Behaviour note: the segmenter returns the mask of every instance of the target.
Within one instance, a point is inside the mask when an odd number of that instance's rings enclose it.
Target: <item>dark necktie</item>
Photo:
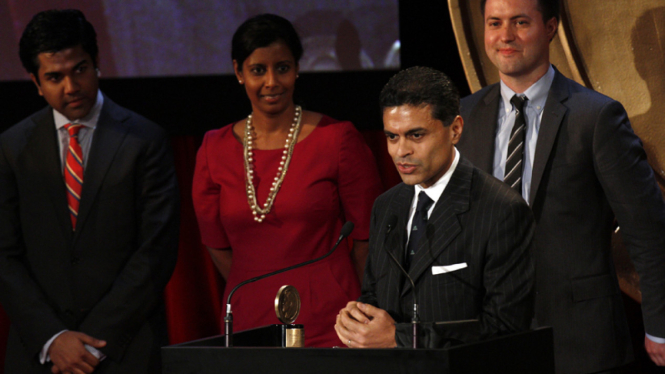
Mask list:
[[[508,145],[504,182],[521,194],[522,194],[522,185],[523,163],[524,148],[526,129],[526,117],[523,109],[528,98],[525,96],[521,96],[514,95],[511,99],[511,103],[516,107],[516,115],[514,125],[511,131],[510,139]]]
[[[67,190],[67,199],[73,231],[75,229],[78,213],[83,180],[83,159],[82,150],[77,136],[82,125],[78,124],[67,124],[65,127],[69,133],[70,139],[66,159],[66,164],[64,173]]]
[[[427,213],[433,202],[425,192],[421,191],[418,196],[418,201],[415,214],[413,218],[407,249],[407,253],[405,265],[405,269],[408,270],[412,261],[420,241],[425,234],[425,230],[428,218]]]

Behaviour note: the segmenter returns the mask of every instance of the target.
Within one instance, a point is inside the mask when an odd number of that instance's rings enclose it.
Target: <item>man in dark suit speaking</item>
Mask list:
[[[449,343],[464,342],[527,329],[532,317],[533,268],[529,255],[534,223],[531,212],[519,195],[463,158],[455,148],[463,129],[463,121],[459,114],[459,96],[451,81],[442,73],[432,69],[417,67],[400,72],[389,81],[382,91],[380,99],[388,150],[404,182],[391,189],[376,200],[372,216],[368,259],[360,299],[349,303],[338,315],[335,328],[341,341],[350,347],[381,347],[412,346],[410,323],[413,311],[414,289],[389,257],[391,252],[407,270],[415,285],[421,321],[432,322],[478,320],[477,326],[462,333],[451,333],[439,324],[422,323],[420,345],[426,347],[441,347]]]
[[[158,371],[160,346],[167,343],[162,292],[174,268],[177,254],[178,194],[172,157],[165,134],[157,125],[115,104],[98,90],[98,54],[95,30],[80,11],[73,10],[39,12],[28,24],[20,41],[20,56],[38,91],[50,105],[0,134],[0,301],[11,319],[6,358],[6,373],[152,373]]]
[[[538,326],[553,326],[556,373],[596,373],[603,370],[617,370],[632,360],[633,353],[621,295],[611,254],[610,242],[616,216],[623,239],[639,274],[646,336],[644,345],[655,363],[665,366],[665,205],[640,141],[632,130],[626,112],[620,103],[580,85],[562,75],[550,64],[549,45],[558,30],[559,0],[488,0],[481,2],[485,21],[485,48],[488,56],[499,71],[500,83],[491,85],[462,100],[461,107],[467,126],[459,145],[460,152],[477,166],[514,187],[532,207],[537,224],[532,251],[536,269],[535,319]]]

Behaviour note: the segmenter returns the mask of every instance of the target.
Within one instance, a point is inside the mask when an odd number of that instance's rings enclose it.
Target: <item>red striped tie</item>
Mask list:
[[[79,131],[83,126],[79,124],[68,124],[64,126],[68,131],[70,136],[69,145],[66,158],[66,164],[64,173],[67,190],[67,199],[73,230],[75,229],[79,207],[80,197],[82,189],[83,179],[83,156],[81,147],[78,140],[78,135]]]

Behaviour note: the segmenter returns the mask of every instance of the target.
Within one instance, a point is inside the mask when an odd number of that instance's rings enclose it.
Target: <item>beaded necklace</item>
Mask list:
[[[266,200],[262,208],[257,201],[256,193],[253,181],[254,172],[253,157],[253,145],[255,140],[252,134],[252,113],[247,118],[245,129],[245,133],[243,139],[243,149],[245,172],[246,191],[249,205],[256,222],[262,222],[270,211],[283,181],[292,157],[293,150],[299,134],[302,115],[302,111],[300,106],[296,106],[294,118],[287,136],[281,160],[275,177]]]

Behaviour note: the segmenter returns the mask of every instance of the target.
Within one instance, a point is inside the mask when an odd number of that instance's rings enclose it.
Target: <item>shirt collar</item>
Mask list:
[[[528,99],[526,106],[534,110],[539,114],[542,112],[547,99],[548,93],[554,79],[555,71],[551,64],[546,73],[536,82],[525,91],[524,94]],[[502,81],[500,81],[500,88],[504,110],[507,112],[513,110],[513,106],[510,100],[516,93],[512,90]]]
[[[59,129],[70,123],[82,124],[86,127],[94,129],[96,127],[101,111],[103,104],[104,99],[102,94],[100,90],[98,90],[96,102],[91,109],[87,116],[83,118],[72,121],[53,108],[53,112],[56,129],[60,130]]]
[[[440,179],[436,181],[433,185],[427,188],[423,188],[420,184],[415,185],[415,196],[419,195],[420,191],[424,191],[434,202],[433,206],[435,206],[450,180],[453,173],[459,163],[460,155],[456,148],[454,148],[455,152],[453,161],[448,169]]]

